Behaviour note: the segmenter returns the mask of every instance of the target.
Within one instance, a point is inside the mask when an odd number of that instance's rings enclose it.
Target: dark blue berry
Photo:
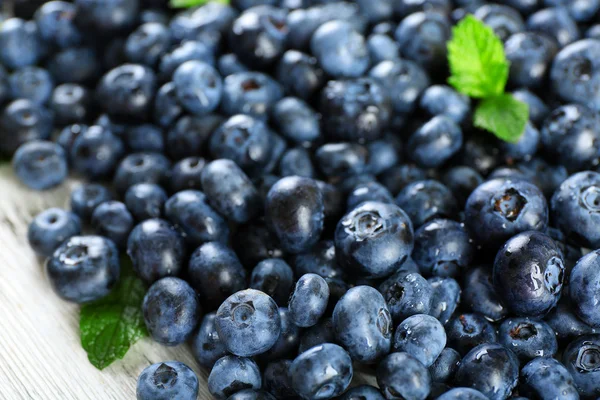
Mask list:
[[[138,379],[136,394],[137,400],[167,400],[175,398],[179,400],[195,400],[198,394],[199,387],[197,375],[186,365],[180,362],[174,361],[156,363],[144,369]]]
[[[54,251],[66,240],[81,233],[81,223],[79,217],[74,213],[57,208],[50,208],[36,215],[36,216],[29,225],[27,235],[28,241],[33,250],[38,254],[46,257],[51,256]]]

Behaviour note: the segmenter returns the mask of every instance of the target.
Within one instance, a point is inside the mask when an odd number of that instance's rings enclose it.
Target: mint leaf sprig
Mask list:
[[[447,82],[458,91],[473,98],[481,100],[475,111],[474,118],[474,126],[489,131],[501,139],[508,142],[517,142],[525,130],[529,117],[528,105],[515,99],[512,95],[505,93],[505,87],[508,79],[510,63],[506,58],[502,42],[494,33],[492,29],[472,15],[468,15],[453,28],[452,39],[447,43],[449,64],[451,75]]]
[[[229,4],[229,0],[170,0],[169,6],[172,8],[188,8],[197,7],[205,4],[209,2],[214,1],[225,4]]]

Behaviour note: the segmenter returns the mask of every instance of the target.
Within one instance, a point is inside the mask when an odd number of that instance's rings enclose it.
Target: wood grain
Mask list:
[[[200,380],[200,390],[199,399],[211,399],[206,387],[207,373],[199,368],[192,356],[188,346],[169,348],[160,345],[147,338],[135,344],[122,361],[118,361],[102,371],[95,369],[89,362],[80,344],[78,325],[79,314],[77,306],[60,300],[51,290],[44,275],[42,260],[37,258],[27,245],[26,235],[28,223],[38,213],[52,206],[65,207],[71,187],[78,183],[70,182],[55,190],[42,193],[30,191],[17,182],[9,165],[0,165],[0,399],[7,400],[33,399],[38,400],[122,400],[135,399],[135,389],[137,377],[144,368],[152,363],[168,360],[183,361],[197,372]]]

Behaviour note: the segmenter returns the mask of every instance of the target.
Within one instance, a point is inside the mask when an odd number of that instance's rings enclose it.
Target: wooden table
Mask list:
[[[71,182],[49,192],[33,192],[16,181],[10,165],[5,163],[0,166],[0,399],[7,400],[33,399],[38,400],[121,400],[135,399],[136,378],[144,368],[152,363],[168,360],[178,360],[184,362],[197,372],[200,382],[199,399],[211,399],[206,387],[207,372],[200,369],[194,360],[188,346],[169,348],[160,345],[146,337],[133,346],[123,360],[114,363],[103,371],[99,371],[88,362],[86,354],[80,345],[78,306],[62,301],[52,291],[45,277],[42,265],[43,260],[37,258],[28,246],[26,235],[28,224],[35,215],[52,206],[67,207],[70,188],[77,183]]]

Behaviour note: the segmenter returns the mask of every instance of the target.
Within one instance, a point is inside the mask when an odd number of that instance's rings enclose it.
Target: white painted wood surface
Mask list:
[[[26,236],[28,223],[38,213],[51,206],[66,207],[72,183],[66,184],[53,191],[41,193],[31,191],[16,181],[9,164],[0,165],[0,400],[124,400],[135,399],[136,378],[144,368],[152,363],[168,360],[178,360],[187,364],[197,372],[200,382],[199,399],[211,399],[206,387],[207,373],[199,368],[193,359],[189,347],[166,348],[147,338],[141,340],[132,347],[123,360],[117,361],[103,371],[96,370],[89,362],[80,344],[78,307],[61,300],[53,293],[45,277],[42,263],[28,247]]]

